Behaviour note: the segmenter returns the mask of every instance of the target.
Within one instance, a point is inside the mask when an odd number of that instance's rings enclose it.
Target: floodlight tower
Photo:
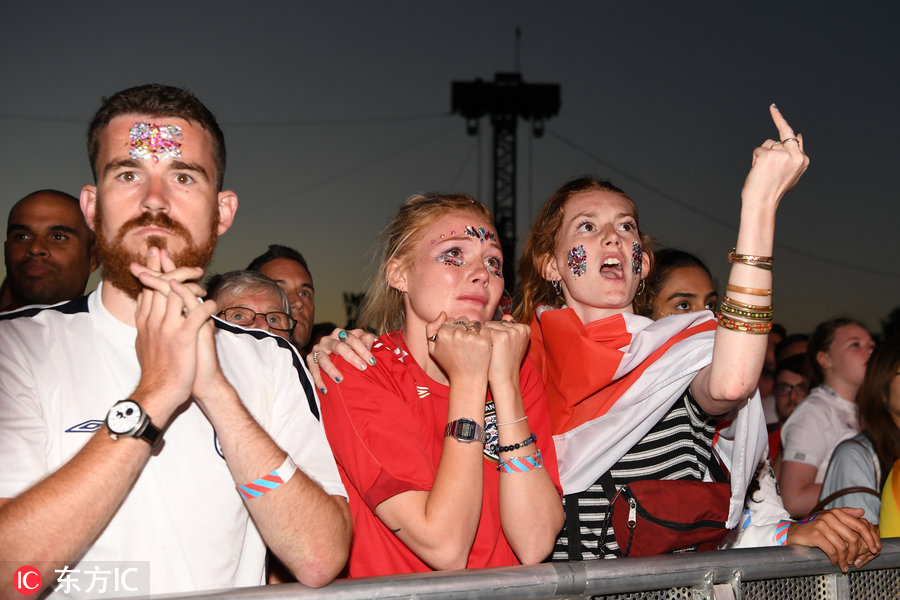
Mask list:
[[[530,84],[523,81],[520,72],[503,73],[498,71],[492,83],[478,79],[468,82],[452,81],[452,111],[462,115],[466,120],[467,134],[472,135],[478,134],[480,117],[489,114],[493,128],[493,212],[504,257],[504,275],[508,291],[512,292],[515,281],[516,209],[516,168],[517,126],[519,118],[531,120],[534,137],[541,137],[544,129],[544,121],[558,114],[560,103],[560,86],[556,84]]]

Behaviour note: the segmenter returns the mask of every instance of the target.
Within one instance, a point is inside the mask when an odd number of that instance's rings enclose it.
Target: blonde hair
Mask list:
[[[401,329],[406,318],[403,294],[388,283],[387,265],[396,259],[406,265],[412,264],[412,249],[423,238],[425,230],[436,220],[450,213],[463,211],[471,213],[485,220],[493,226],[493,219],[487,207],[466,194],[445,194],[429,193],[412,196],[403,204],[397,214],[381,233],[382,248],[378,268],[360,309],[357,325],[361,327],[372,327],[378,334]]]
[[[644,252],[650,260],[650,271],[653,265],[652,240],[641,231],[636,207],[630,197],[624,191],[610,183],[593,177],[583,177],[568,181],[555,191],[541,207],[527,236],[525,246],[518,270],[520,282],[518,288],[516,307],[513,314],[517,322],[530,323],[536,307],[543,304],[558,307],[562,305],[563,301],[554,288],[544,277],[546,263],[555,251],[557,242],[562,225],[565,206],[568,200],[579,194],[594,191],[608,192],[619,196],[628,202],[632,207]]]

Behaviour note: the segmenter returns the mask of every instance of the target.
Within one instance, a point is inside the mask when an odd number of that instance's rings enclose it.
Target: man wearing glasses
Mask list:
[[[213,276],[207,284],[207,296],[216,302],[219,309],[216,316],[228,322],[248,328],[263,329],[290,342],[296,322],[290,314],[291,308],[287,295],[281,287],[269,278],[255,271],[233,271]]]
[[[769,434],[769,447],[770,457],[778,475],[780,471],[781,438],[780,434],[782,425],[809,393],[807,380],[803,373],[803,369],[805,358],[805,354],[796,354],[780,360],[775,371],[775,382],[773,390],[776,404],[777,424]]]

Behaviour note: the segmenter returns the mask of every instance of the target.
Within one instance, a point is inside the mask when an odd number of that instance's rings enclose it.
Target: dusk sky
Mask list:
[[[13,203],[36,188],[57,188],[76,195],[91,178],[84,144],[85,127],[103,96],[140,83],[161,82],[189,88],[218,116],[229,147],[225,186],[237,192],[240,204],[234,227],[221,238],[211,272],[242,268],[272,242],[297,247],[308,259],[316,287],[317,321],[345,322],[342,293],[365,290],[375,236],[410,194],[425,191],[463,191],[491,205],[491,128],[483,119],[481,139],[467,135],[463,118],[450,113],[451,81],[492,80],[496,72],[520,71],[526,82],[560,84],[563,104],[542,138],[532,138],[528,124],[519,126],[519,239],[542,201],[565,180],[585,173],[605,177],[628,192],[639,207],[642,228],[660,243],[698,253],[710,265],[722,290],[727,274],[727,252],[735,243],[742,185],[755,146],[777,134],[766,109],[775,101],[796,131],[803,133],[812,165],[798,186],[785,197],[778,215],[774,277],[776,320],[792,331],[810,330],[821,320],[846,312],[874,329],[900,301],[898,173],[900,162],[900,4],[895,0],[868,2],[676,2],[339,2],[320,3],[273,1],[251,4],[220,0],[215,2],[112,3],[15,2],[4,7],[4,34],[0,40],[0,208],[4,219]],[[517,65],[515,27],[522,33]]]

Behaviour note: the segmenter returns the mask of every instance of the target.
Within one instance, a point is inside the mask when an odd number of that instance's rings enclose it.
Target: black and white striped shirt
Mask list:
[[[712,442],[715,431],[716,419],[704,413],[687,389],[661,420],[630,450],[610,470],[616,488],[628,483],[641,480],[678,480],[701,481],[712,459]],[[569,507],[567,515],[571,514],[570,503],[577,502],[580,527],[580,551],[574,550],[584,560],[617,557],[618,546],[609,524],[605,533],[603,527],[609,503],[599,480],[583,492],[566,495],[563,500]],[[556,540],[552,561],[570,561],[567,523]],[[600,548],[603,539],[605,548]]]

